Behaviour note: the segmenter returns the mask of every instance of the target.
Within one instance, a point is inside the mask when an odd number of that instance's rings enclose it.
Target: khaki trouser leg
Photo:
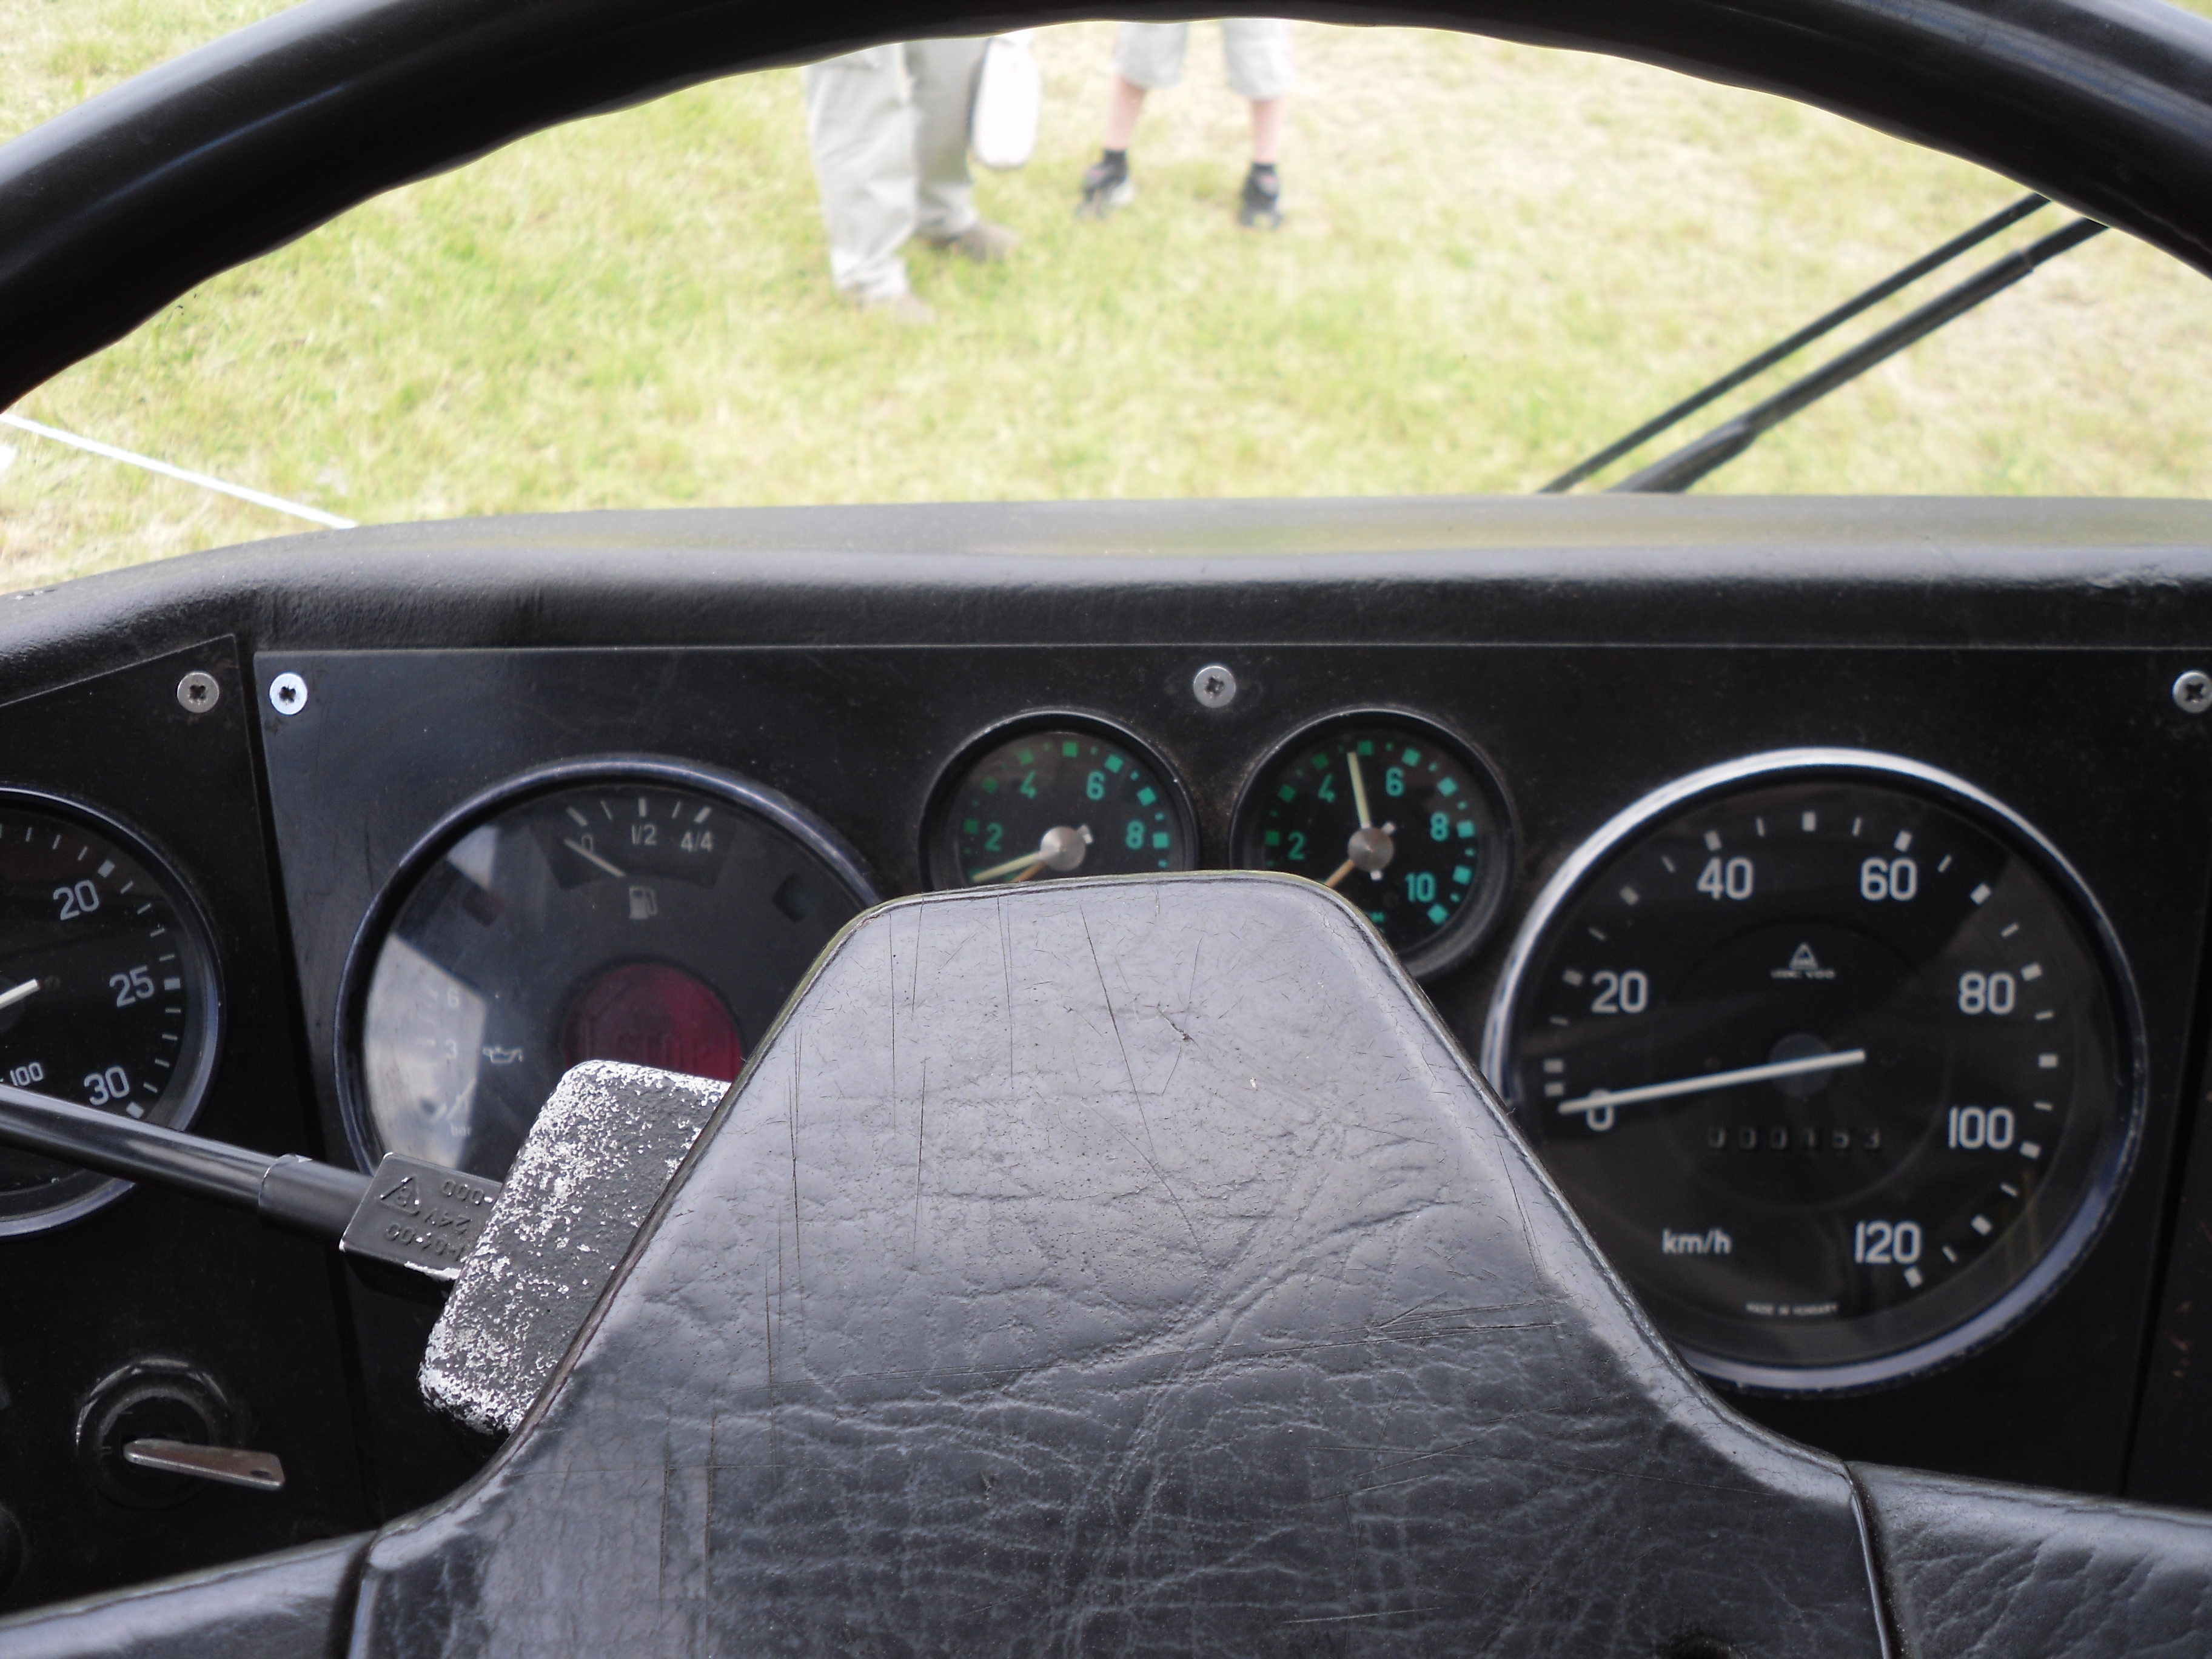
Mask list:
[[[861,300],[889,299],[909,291],[906,269],[898,251],[915,228],[917,199],[915,143],[903,46],[887,44],[807,67],[803,76],[810,137],[829,238],[833,281],[839,289]]]
[[[974,88],[987,42],[982,38],[911,42],[905,49],[912,82],[915,157],[919,179],[916,229],[924,236],[940,240],[957,237],[972,227],[977,219],[968,161]]]

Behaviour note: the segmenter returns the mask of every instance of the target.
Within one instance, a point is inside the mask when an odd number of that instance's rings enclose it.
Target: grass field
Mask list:
[[[982,178],[981,204],[1026,239],[1012,264],[980,271],[917,251],[914,278],[940,318],[925,331],[850,313],[830,293],[795,71],[733,79],[532,137],[459,173],[390,193],[262,261],[213,280],[116,347],[33,392],[20,413],[367,521],[526,510],[673,504],[1526,490],[1726,366],[2021,193],[2008,180],[1789,103],[1636,65],[1454,36],[1297,26],[1302,80],[1284,165],[1290,223],[1272,237],[1234,227],[1245,112],[1221,87],[1215,32],[1198,30],[1184,87],[1154,99],[1133,151],[1139,199],[1103,226],[1073,220],[1075,180],[1097,145],[1113,28],[1092,23],[1040,34],[1048,103],[1036,158],[1024,172]],[[2212,494],[2212,283],[2117,233],[2099,239],[1792,423],[1701,487],[1726,492]],[[0,484],[0,586],[15,586],[305,527],[264,511],[11,433]],[[275,8],[233,0],[0,0],[0,135],[9,136],[140,69]],[[2051,209],[1993,246],[2009,248],[2063,222]],[[1906,308],[1896,301],[1844,337],[1851,339]]]

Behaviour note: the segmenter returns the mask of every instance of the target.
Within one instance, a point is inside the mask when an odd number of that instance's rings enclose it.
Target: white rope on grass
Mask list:
[[[357,528],[356,521],[171,465],[94,440],[49,427],[12,413],[0,412],[0,423],[74,447],[334,529]]]

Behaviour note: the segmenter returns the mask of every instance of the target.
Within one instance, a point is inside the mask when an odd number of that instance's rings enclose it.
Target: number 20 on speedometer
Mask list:
[[[1890,757],[1832,750],[1759,757],[1688,779],[1622,814],[1573,857],[1540,897],[1510,958],[1486,1041],[1486,1064],[1580,1214],[1656,1319],[1701,1370],[1750,1386],[1801,1390],[1869,1384],[1932,1364],[1991,1337],[2049,1291],[2099,1228],[2132,1139],[2138,1040],[2124,969],[2092,900],[2053,849],[2021,819],[1958,780]]]

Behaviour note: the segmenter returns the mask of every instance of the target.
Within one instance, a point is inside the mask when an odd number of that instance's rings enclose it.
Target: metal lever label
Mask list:
[[[369,1189],[344,1231],[340,1248],[353,1254],[405,1267],[440,1280],[452,1280],[478,1240],[501,1190],[501,1184],[397,1153],[387,1153],[378,1165]]]

